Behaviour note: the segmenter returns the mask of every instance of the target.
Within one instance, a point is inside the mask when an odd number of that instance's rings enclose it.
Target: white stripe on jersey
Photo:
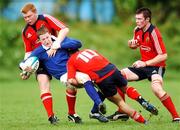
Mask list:
[[[65,25],[53,17],[47,14],[43,14],[45,18],[46,17],[49,19],[59,27],[62,29],[66,27]]]
[[[154,29],[151,34],[152,34],[152,37],[155,43],[155,47],[158,54],[162,54],[163,53],[161,48],[160,45],[157,34],[156,35],[155,29]]]

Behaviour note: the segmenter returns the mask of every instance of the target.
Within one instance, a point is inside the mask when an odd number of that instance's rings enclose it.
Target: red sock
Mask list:
[[[131,118],[140,123],[145,123],[145,120],[143,116],[137,112],[135,111],[132,116]]]
[[[173,103],[170,96],[166,93],[163,97],[160,98],[160,99],[162,103],[170,113],[172,115],[173,119],[176,118],[180,117],[179,116]]]
[[[53,110],[53,106],[52,101],[53,103],[52,98],[52,97],[51,93],[45,93],[41,95],[41,99],[46,110],[48,117],[49,117],[53,115],[54,115]]]
[[[139,96],[141,96],[137,91],[136,89],[130,86],[126,89],[126,92],[127,96],[131,98],[132,99],[137,100]]]
[[[68,106],[68,114],[75,114],[75,109],[76,95],[76,91],[72,92],[66,90],[66,98]]]

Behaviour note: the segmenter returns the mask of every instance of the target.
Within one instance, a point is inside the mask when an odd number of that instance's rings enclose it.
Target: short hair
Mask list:
[[[28,3],[26,4],[22,7],[21,12],[22,13],[26,14],[28,11],[37,12],[37,10],[34,4],[32,3]]]
[[[39,38],[40,35],[42,35],[48,32],[49,34],[49,32],[48,28],[43,25],[37,30],[37,34]]]
[[[149,17],[151,23],[151,14],[152,14],[150,9],[145,7],[143,7],[138,9],[137,8],[136,14],[141,14],[142,13],[145,19]]]

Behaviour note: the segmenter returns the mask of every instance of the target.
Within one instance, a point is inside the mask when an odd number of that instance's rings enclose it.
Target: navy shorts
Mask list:
[[[36,76],[36,80],[37,78],[38,73],[39,74],[43,74],[47,75],[50,80],[52,79],[52,77],[46,70],[43,64],[42,65],[41,61],[38,69],[35,74]]]
[[[137,75],[138,75],[139,79],[137,80],[149,79],[147,80],[151,81],[151,76],[154,74],[158,74],[162,76],[163,77],[165,72],[165,68],[163,67],[149,66],[145,67],[137,68],[132,67],[128,67],[128,69]]]
[[[116,87],[122,88],[121,87],[127,86],[127,80],[126,80],[118,69],[115,69],[114,73],[112,74],[111,75],[100,82],[98,83],[96,83],[101,91],[104,95],[106,97],[110,97],[116,94],[117,93],[117,89]]]

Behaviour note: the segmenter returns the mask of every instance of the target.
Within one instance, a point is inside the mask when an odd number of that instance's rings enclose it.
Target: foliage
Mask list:
[[[71,30],[69,36],[79,39],[83,42],[83,47],[86,48],[96,49],[102,53],[107,57],[114,63],[121,67],[129,66],[133,61],[139,57],[139,53],[136,51],[131,51],[127,46],[127,40],[131,38],[133,29],[135,27],[134,14],[136,8],[144,6],[151,8],[153,15],[152,19],[154,24],[158,26],[162,34],[167,49],[168,55],[168,67],[174,70],[180,70],[180,63],[179,59],[180,55],[179,45],[180,39],[179,37],[180,33],[180,26],[178,5],[175,1],[163,0],[157,0],[159,1],[151,0],[144,1],[140,0],[115,0],[116,16],[112,24],[104,24],[84,23],[79,21],[75,22],[68,21],[67,17],[61,14],[56,14],[56,17],[59,18],[67,24]],[[1,19],[0,22],[1,27],[0,32],[0,50],[1,66],[5,68],[11,68],[16,67],[21,59],[23,59],[24,54],[23,43],[21,36],[21,30],[26,24],[21,20],[14,22],[3,19]],[[67,0],[66,0],[56,2],[58,7],[58,3],[63,6],[67,4]],[[167,4],[165,9],[164,3]],[[165,19],[162,17],[166,17]]]

